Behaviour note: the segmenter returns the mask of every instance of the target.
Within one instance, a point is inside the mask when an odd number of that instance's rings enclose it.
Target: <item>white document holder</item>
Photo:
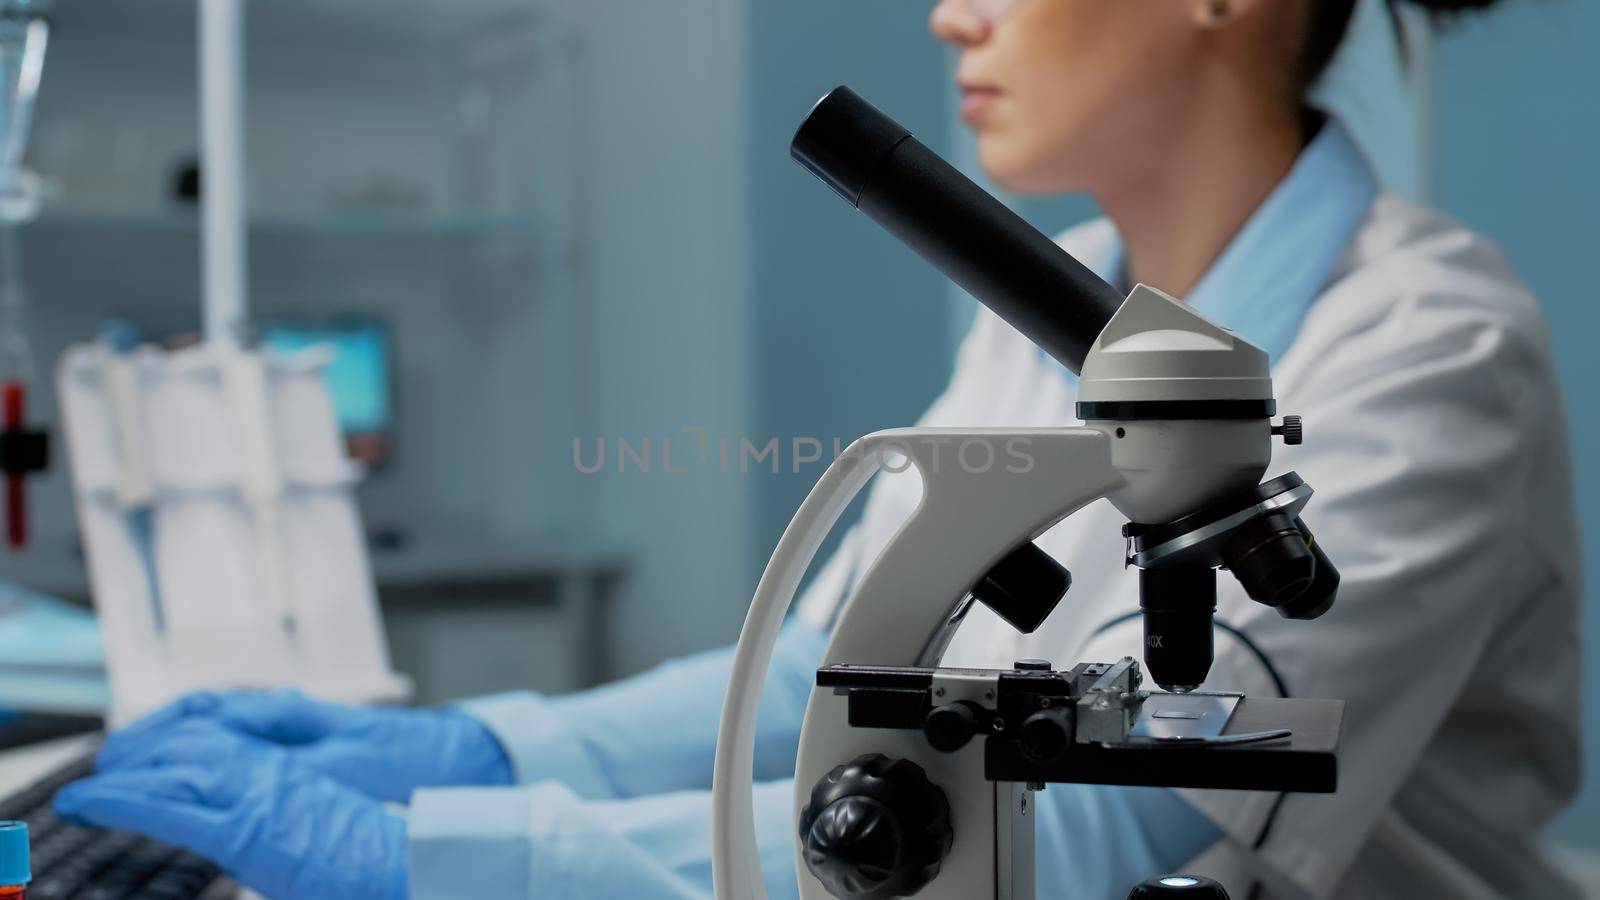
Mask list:
[[[62,358],[57,375],[77,511],[95,605],[102,624],[115,723],[126,722],[192,690],[297,687],[316,697],[354,702],[395,702],[409,697],[410,681],[391,670],[354,488],[363,470],[346,456],[323,373],[331,353],[317,349],[288,354],[209,345],[170,352],[147,346],[119,354],[105,344],[72,347]]]

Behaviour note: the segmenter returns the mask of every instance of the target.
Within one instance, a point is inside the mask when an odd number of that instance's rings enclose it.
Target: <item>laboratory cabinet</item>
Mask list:
[[[592,547],[607,546],[588,517],[587,484],[569,465],[570,438],[589,429],[591,197],[590,55],[584,27],[557,4],[504,0],[340,0],[251,0],[245,3],[244,105],[250,302],[255,337],[292,346],[327,337],[359,363],[332,385],[353,454],[368,464],[360,496],[378,570],[406,573],[390,582],[397,668],[425,677],[493,631],[527,637],[596,633],[599,607],[560,601],[572,573],[617,580],[628,567],[620,551],[597,564]],[[112,319],[151,341],[180,345],[198,333],[201,283],[197,12],[194,0],[64,0],[57,4],[28,160],[50,190],[41,215],[21,230],[22,268],[41,383],[65,346],[95,338]],[[81,585],[81,560],[64,457],[58,453],[52,473],[33,484],[37,536],[28,557],[0,559],[0,576]],[[531,669],[508,648],[489,669],[509,685],[563,690],[604,675],[589,663]],[[422,697],[493,686],[456,673],[420,687]],[[44,390],[35,409],[53,425],[53,391]],[[523,548],[532,562],[513,564]]]

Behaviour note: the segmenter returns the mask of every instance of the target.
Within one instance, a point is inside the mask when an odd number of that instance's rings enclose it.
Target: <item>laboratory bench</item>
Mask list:
[[[505,689],[530,688],[552,694],[593,686],[610,678],[608,612],[613,597],[630,570],[629,554],[615,543],[588,537],[531,535],[482,538],[413,536],[395,546],[376,545],[369,552],[394,668],[414,678],[417,688],[416,703],[427,705]],[[82,561],[72,553],[40,550],[5,559],[0,578],[72,602],[89,605],[90,592]]]

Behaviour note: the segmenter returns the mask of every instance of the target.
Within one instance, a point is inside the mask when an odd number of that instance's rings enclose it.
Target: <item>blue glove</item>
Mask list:
[[[499,786],[512,783],[511,764],[502,746],[486,726],[459,709],[423,710],[357,707],[311,700],[295,690],[264,693],[200,693],[189,695],[110,736],[98,759],[100,768],[110,770],[146,764],[162,745],[161,737],[177,723],[190,719],[208,720],[237,733],[284,748],[295,763],[315,770],[380,800],[404,803],[418,787]]]
[[[64,819],[93,826],[135,831],[187,848],[218,863],[236,881],[269,897],[353,900],[404,900],[408,891],[408,848],[405,822],[371,798],[296,764],[285,750],[232,734],[211,723],[187,723],[169,732],[165,747],[152,756],[152,764],[106,771],[63,788],[55,797],[56,810]],[[212,751],[203,763],[182,761]],[[186,750],[180,745],[199,738],[199,744]]]

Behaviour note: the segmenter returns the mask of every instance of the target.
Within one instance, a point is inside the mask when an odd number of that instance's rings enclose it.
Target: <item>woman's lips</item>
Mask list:
[[[961,109],[962,117],[970,124],[977,125],[983,120],[1002,95],[1002,91],[997,87],[978,85],[962,85],[963,101]]]

